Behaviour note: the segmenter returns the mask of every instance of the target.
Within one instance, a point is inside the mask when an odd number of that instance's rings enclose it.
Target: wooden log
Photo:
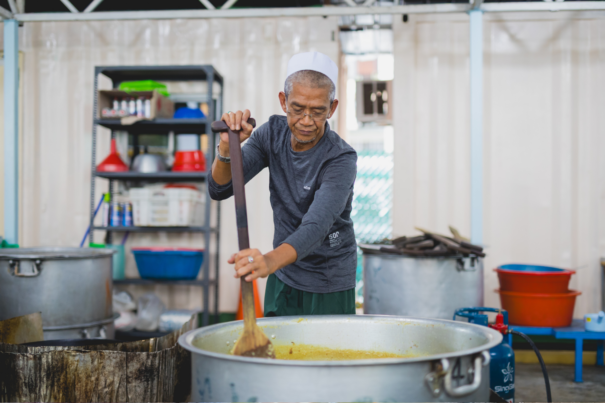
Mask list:
[[[416,249],[407,249],[407,248],[401,250],[403,254],[405,254],[415,256],[425,256],[424,251]]]
[[[449,226],[450,231],[452,234],[454,239],[459,242],[461,241],[470,242],[470,239],[467,238],[462,236],[457,229],[452,226]]]
[[[463,247],[455,241],[448,238],[416,227],[416,229],[422,232],[436,240],[444,244],[449,249],[455,251],[464,255],[468,255],[472,254],[476,255],[480,257],[485,257],[485,254],[476,250],[474,251],[470,249]]]
[[[407,249],[429,249],[435,247],[435,243],[432,239],[428,239],[423,241],[409,244],[406,244],[405,247]]]
[[[483,247],[469,243],[470,242],[461,241],[459,242],[461,246],[474,251],[481,252],[483,251]]]
[[[398,248],[393,246],[383,246],[380,248],[380,252],[395,254],[401,255],[402,253],[401,249]]]
[[[406,236],[402,236],[391,240],[391,244],[395,245],[399,243],[404,242],[408,239],[407,238]]]
[[[179,330],[161,338],[141,341],[81,347],[30,347],[22,345],[0,344],[0,402],[30,401],[81,402],[112,402],[145,401],[150,402],[187,401],[191,387],[191,363],[190,353],[177,344],[178,337],[187,331],[196,327],[197,319],[196,315]]]

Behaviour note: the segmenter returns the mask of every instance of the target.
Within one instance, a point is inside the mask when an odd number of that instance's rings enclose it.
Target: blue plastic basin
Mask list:
[[[132,248],[135,259],[140,276],[145,279],[184,280],[193,280],[197,278],[203,262],[203,250],[178,248]]]
[[[504,265],[498,266],[498,269],[503,270],[507,270],[521,272],[567,272],[568,270],[553,267],[545,266],[530,265],[520,264],[508,264]]]

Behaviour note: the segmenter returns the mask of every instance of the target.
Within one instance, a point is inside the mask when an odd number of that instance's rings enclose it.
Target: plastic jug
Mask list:
[[[600,312],[595,314],[587,314],[584,316],[585,330],[593,332],[605,332],[605,311]]]

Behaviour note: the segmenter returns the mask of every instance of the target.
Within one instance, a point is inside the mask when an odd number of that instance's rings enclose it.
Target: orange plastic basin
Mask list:
[[[572,321],[576,297],[582,293],[578,291],[570,290],[565,293],[549,294],[542,294],[511,292],[497,289],[496,292],[500,294],[500,297],[502,309],[507,310],[509,315],[509,323],[513,325],[539,327],[565,327],[570,325]]]
[[[509,264],[500,266],[493,270],[498,273],[498,277],[501,290],[506,291],[526,293],[549,294],[558,294],[567,292],[570,278],[576,271],[545,266],[538,266],[515,264]]]

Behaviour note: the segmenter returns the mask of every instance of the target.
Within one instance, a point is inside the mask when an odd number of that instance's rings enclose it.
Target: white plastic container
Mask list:
[[[176,147],[177,151],[193,151],[200,150],[200,136],[197,134],[178,134],[176,137],[177,141],[177,145]]]
[[[202,192],[191,189],[183,188],[170,188],[166,189],[148,188],[134,188],[130,190],[130,198],[133,205],[133,217],[135,226],[204,226],[204,212],[205,196]]]
[[[599,313],[591,314],[587,314],[584,316],[585,330],[593,332],[605,332],[605,311],[600,311]]]

